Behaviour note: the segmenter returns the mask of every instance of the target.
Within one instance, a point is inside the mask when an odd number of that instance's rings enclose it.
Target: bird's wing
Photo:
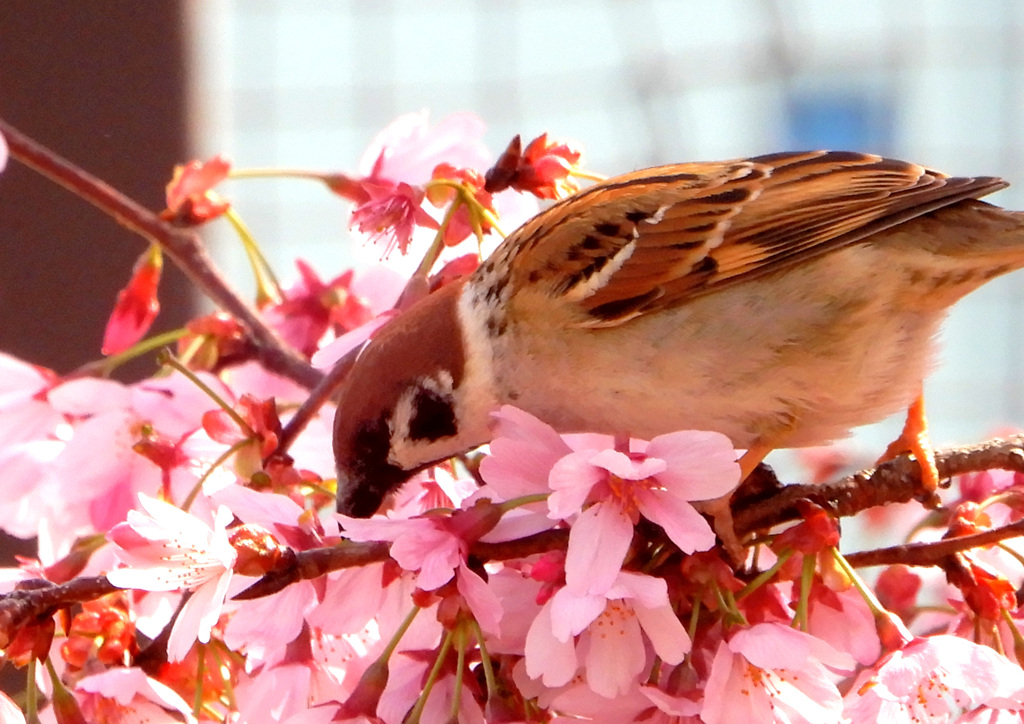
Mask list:
[[[688,299],[761,274],[774,272],[960,200],[979,197],[1007,185],[997,177],[957,178],[914,164],[862,153],[817,151],[778,154],[728,162],[679,164],[646,169],[606,180],[552,206],[521,227],[500,246],[482,272],[504,265],[514,290],[536,292],[571,306],[579,327],[614,326],[637,316],[685,303]]]

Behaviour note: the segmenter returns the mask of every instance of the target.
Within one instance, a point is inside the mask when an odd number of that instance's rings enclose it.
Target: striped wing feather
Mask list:
[[[997,177],[956,178],[913,164],[860,153],[819,151],[770,155],[732,162],[679,164],[642,170],[603,181],[553,206],[520,228],[495,253],[496,263],[510,267],[513,288],[529,287],[576,306],[580,326],[614,326],[636,316],[683,303],[691,298],[758,275],[776,271],[962,199],[979,197],[1007,185]]]

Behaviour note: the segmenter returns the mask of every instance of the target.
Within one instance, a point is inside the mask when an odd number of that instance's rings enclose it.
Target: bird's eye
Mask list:
[[[414,440],[435,440],[445,437],[454,436],[457,432],[457,426],[452,396],[419,386],[412,400],[412,412],[409,422],[409,437]]]

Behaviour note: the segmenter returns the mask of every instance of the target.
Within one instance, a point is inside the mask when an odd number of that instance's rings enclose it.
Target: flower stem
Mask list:
[[[257,306],[262,307],[266,305],[280,302],[283,298],[283,293],[277,278],[255,239],[237,212],[230,208],[224,214],[239,236],[251,267],[257,286]]]
[[[439,677],[442,666],[452,646],[453,640],[453,632],[447,631],[433,665],[424,684],[422,692],[406,719],[404,724],[419,724],[423,709],[434,685]]]
[[[816,561],[814,556],[805,555],[803,561],[800,584],[800,595],[796,614],[794,624],[798,626],[800,630],[806,633],[809,629],[809,622],[808,618],[810,593],[816,566]]]
[[[158,363],[164,366],[169,366],[183,375],[208,396],[238,425],[243,434],[249,437],[255,437],[255,433],[245,420],[222,398],[210,387],[199,378],[194,372],[183,365],[168,349],[158,356]]]
[[[116,369],[126,363],[167,346],[177,341],[189,333],[185,328],[179,328],[145,338],[126,350],[90,364],[89,368],[94,364],[99,370],[102,376],[107,377]]]
[[[456,641],[457,655],[455,689],[453,693],[449,719],[453,722],[457,722],[459,713],[461,706],[461,700],[463,685],[463,678],[465,674],[466,644],[466,629],[461,621],[454,633]]]
[[[748,583],[736,594],[736,598],[740,600],[749,595],[773,578],[782,567],[794,554],[793,549],[787,549],[780,554],[776,562],[772,567],[761,573]]]
[[[187,512],[201,490],[206,481],[212,473],[223,465],[227,460],[241,449],[250,443],[252,439],[243,439],[233,444],[213,462],[203,474],[192,488],[180,507],[183,511]]]
[[[197,656],[196,687],[193,705],[193,715],[199,720],[203,710],[203,687],[205,675],[205,666],[206,648],[204,644],[200,642],[197,645]]]
[[[493,700],[498,696],[498,689],[492,662],[488,652],[484,639],[484,634],[476,619],[471,619],[471,623],[480,652],[481,658],[481,663],[484,673],[489,702]]]

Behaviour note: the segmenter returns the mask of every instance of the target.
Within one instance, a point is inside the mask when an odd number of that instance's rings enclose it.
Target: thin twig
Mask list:
[[[347,353],[338,360],[327,374],[323,376],[319,383],[311,389],[308,396],[287,423],[283,425],[277,446],[272,454],[277,455],[286,453],[299,434],[317,414],[322,406],[331,398],[344,381],[353,365],[362,347],[361,345]]]
[[[184,273],[218,306],[239,320],[248,330],[254,345],[257,358],[269,369],[308,388],[316,385],[323,375],[291,348],[264,322],[256,309],[242,298],[215,266],[195,230],[175,227],[115,189],[19,131],[0,119],[0,129],[8,144],[11,157],[82,198],[131,231],[160,246]]]
[[[866,567],[883,565],[902,564],[910,566],[928,566],[941,565],[945,559],[958,553],[984,546],[989,546],[1011,538],[1024,536],[1024,520],[974,534],[944,539],[937,541],[910,543],[891,547],[845,554],[845,558],[850,565],[857,567]]]

